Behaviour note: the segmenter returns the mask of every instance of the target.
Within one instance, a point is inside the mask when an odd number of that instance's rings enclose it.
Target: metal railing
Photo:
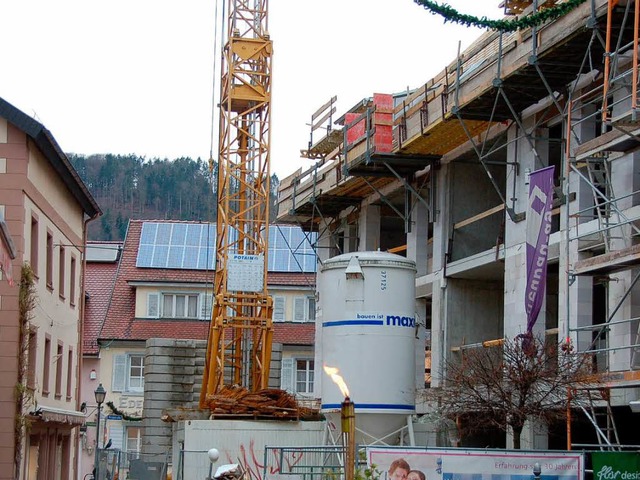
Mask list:
[[[99,464],[97,469],[94,473],[94,480],[166,480],[168,469],[168,459],[169,451],[165,454],[144,454],[137,452],[127,452],[116,449],[99,449],[97,457]]]

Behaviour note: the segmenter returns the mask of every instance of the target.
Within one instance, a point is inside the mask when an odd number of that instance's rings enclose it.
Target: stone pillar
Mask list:
[[[151,339],[146,342],[145,363],[145,383],[144,396],[142,454],[147,455],[161,455],[171,451],[172,443],[172,425],[161,420],[163,410],[169,408],[183,407],[189,409],[198,407],[199,396],[206,353],[206,341],[163,339]]]
[[[206,357],[207,342],[202,340],[159,339],[147,339],[145,355],[145,378],[143,420],[142,454],[164,459],[167,453],[171,453],[173,428],[172,424],[161,420],[163,410],[168,409],[182,408],[196,411],[199,407],[199,400]],[[269,381],[269,388],[280,388],[280,371],[282,348],[281,344],[273,344]],[[205,411],[203,418],[208,416]],[[173,461],[169,455],[169,462]]]

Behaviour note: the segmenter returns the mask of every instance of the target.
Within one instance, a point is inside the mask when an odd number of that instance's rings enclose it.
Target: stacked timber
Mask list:
[[[311,408],[300,406],[294,396],[283,390],[272,388],[263,389],[252,393],[244,387],[234,385],[232,386],[225,386],[216,394],[207,395],[206,402],[213,417],[239,416],[266,417],[277,419],[306,420],[318,418],[318,411]]]

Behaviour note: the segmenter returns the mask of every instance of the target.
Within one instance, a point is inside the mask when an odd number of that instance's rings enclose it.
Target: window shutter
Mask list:
[[[285,308],[286,300],[284,296],[274,296],[273,311],[273,320],[281,322],[285,321]]]
[[[211,320],[212,310],[212,304],[213,294],[201,294],[200,298],[201,300],[200,318],[207,321]]]
[[[108,437],[112,443],[110,449],[121,450],[123,449],[124,432],[124,428],[121,420],[116,420],[112,421],[108,421]]]
[[[294,366],[295,362],[293,358],[282,358],[281,363],[281,389],[287,391],[291,393],[295,393],[294,378]]]
[[[296,322],[305,322],[305,297],[295,297],[294,302],[294,316],[293,320]]]
[[[159,318],[159,293],[149,293],[147,300],[147,317],[152,318]]]
[[[308,316],[307,320],[310,321],[315,321],[316,302],[314,296],[309,296],[308,298],[307,296],[308,308]]]
[[[127,356],[124,354],[118,354],[113,356],[113,369],[112,390],[115,392],[121,392],[125,390],[126,380],[127,360]]]

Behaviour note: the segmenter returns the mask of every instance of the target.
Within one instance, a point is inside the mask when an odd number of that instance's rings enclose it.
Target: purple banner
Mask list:
[[[527,223],[526,236],[526,247],[527,281],[525,295],[525,309],[527,316],[527,333],[531,333],[540,311],[544,299],[547,273],[547,263],[549,236],[551,231],[554,167],[552,166],[530,173],[529,179],[529,191],[528,206],[526,214]]]

